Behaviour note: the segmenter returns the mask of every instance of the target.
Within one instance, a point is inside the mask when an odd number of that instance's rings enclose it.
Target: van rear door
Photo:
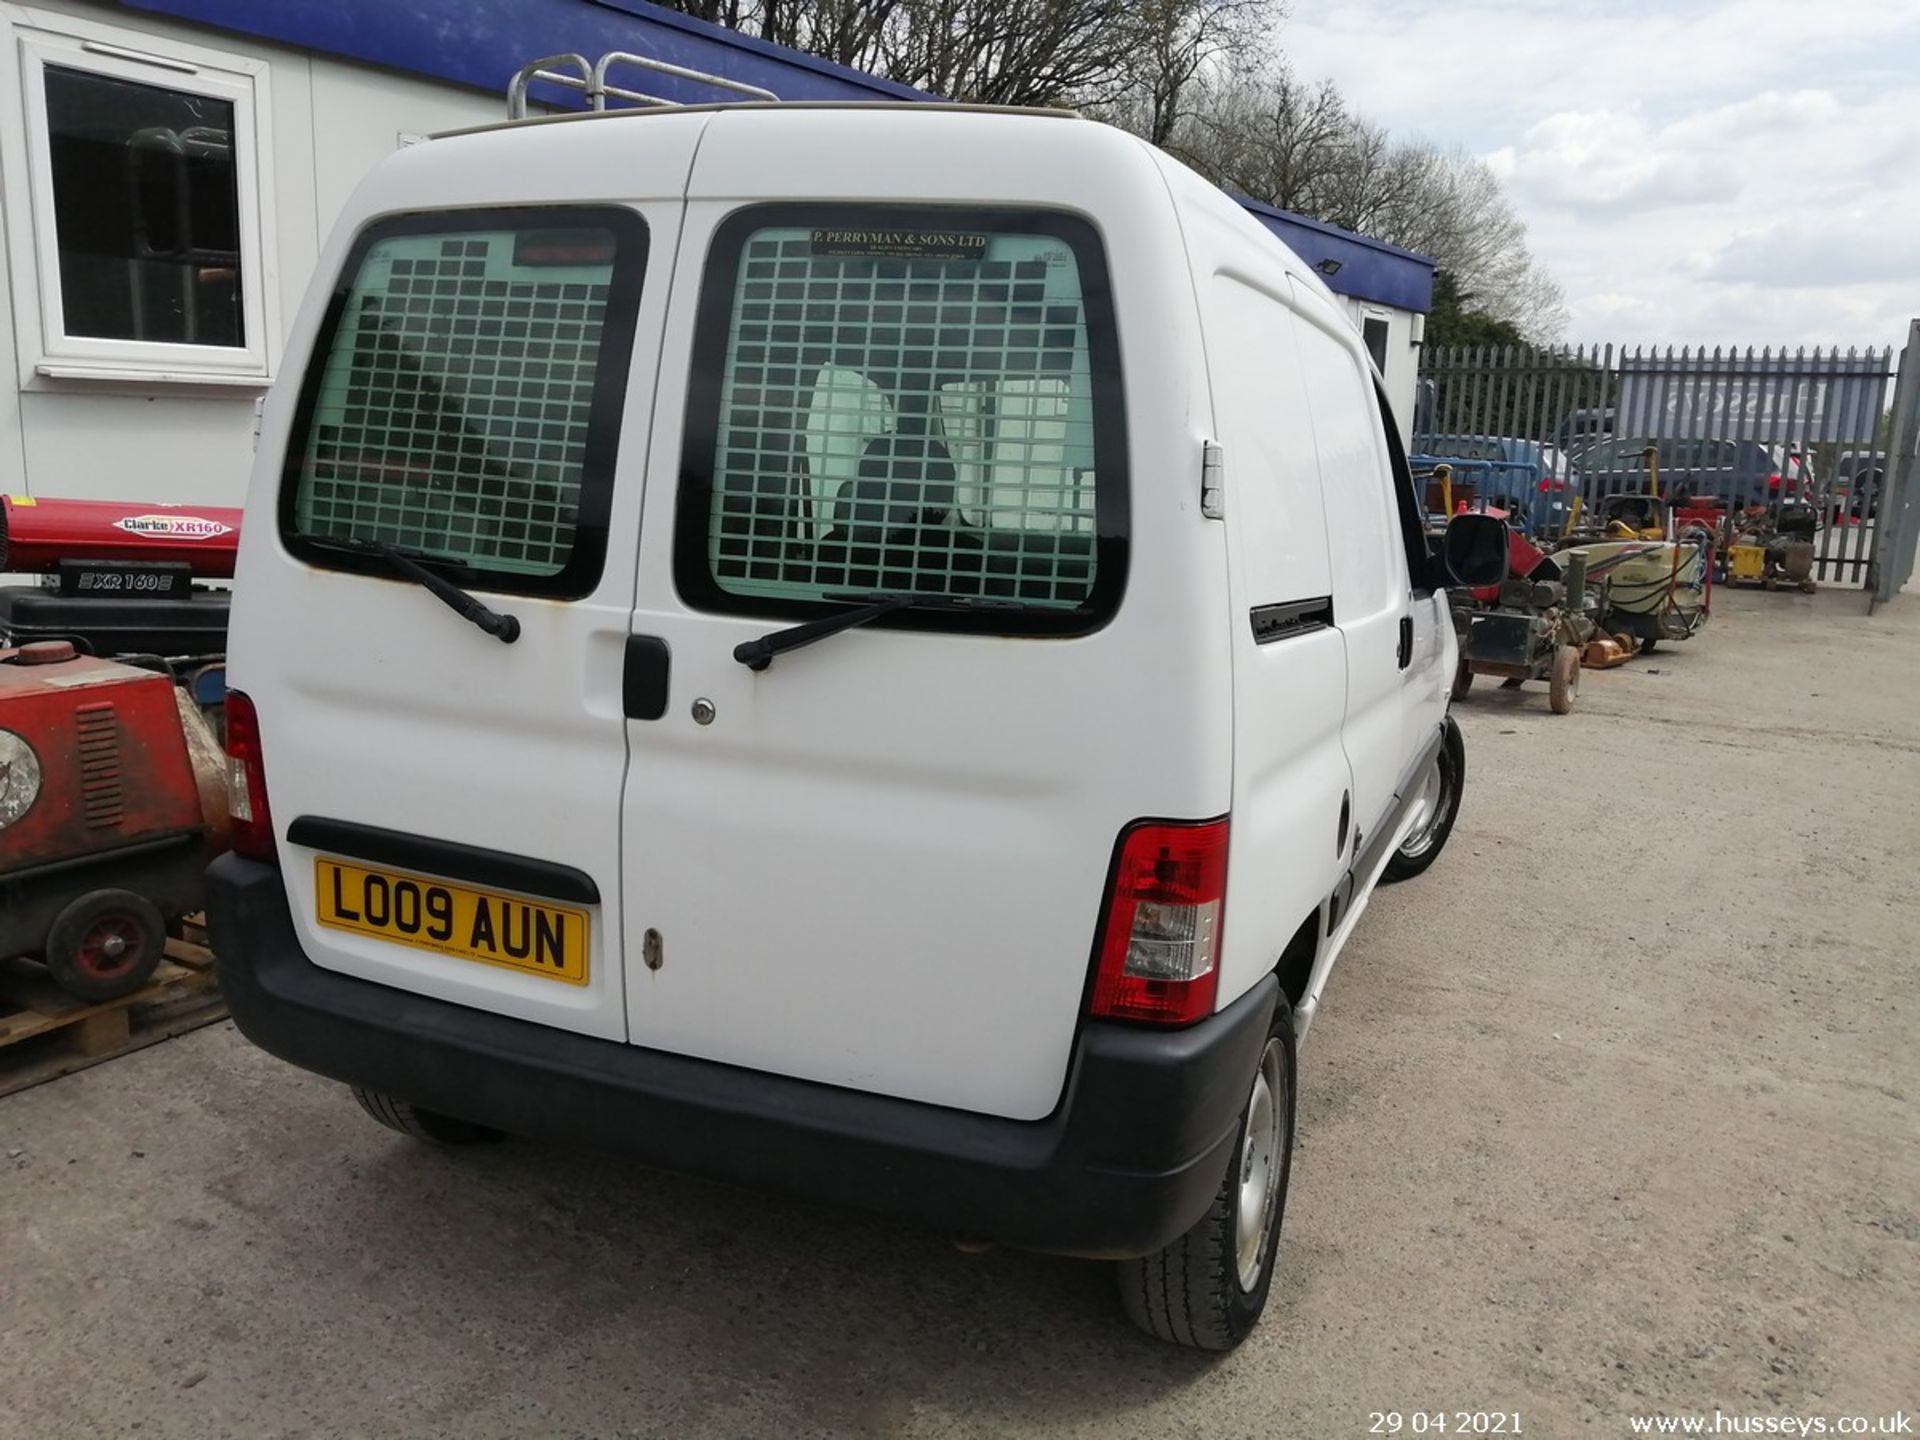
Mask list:
[[[475,200],[470,167],[393,160],[418,176],[375,174],[359,202],[408,212],[373,221],[350,244],[288,429],[263,441],[284,441],[276,544],[244,551],[232,673],[255,702],[293,916],[306,954],[319,966],[448,1001],[603,1038],[627,1038],[619,908],[619,799],[626,761],[619,670],[631,619],[640,476],[614,481],[620,455],[644,456],[658,345],[664,314],[680,201],[698,123],[662,120],[621,181],[658,201],[426,208]],[[466,621],[417,581],[420,567],[517,619],[518,638],[507,644]]]
[[[1118,609],[1127,569],[1127,442],[1104,248],[1087,220],[1044,209],[700,201],[704,149],[687,213],[683,255],[707,255],[696,305],[677,306],[666,349],[694,357],[680,435],[663,391],[652,474],[680,478],[649,493],[634,627],[643,647],[671,655],[671,702],[660,718],[633,721],[625,830],[630,1029],[636,1043],[815,1081],[1020,1119],[1046,1116],[1062,1091],[1115,837],[1157,783],[1114,784],[1156,762],[1142,750],[1164,699],[1134,627],[1174,623],[1147,608]],[[742,642],[854,609],[893,596],[902,608],[754,669],[735,658]]]

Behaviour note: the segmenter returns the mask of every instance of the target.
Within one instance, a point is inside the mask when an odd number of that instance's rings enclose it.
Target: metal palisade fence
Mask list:
[[[1414,426],[1414,451],[1423,457],[1523,463],[1541,501],[1526,512],[1536,525],[1561,523],[1578,504],[1591,512],[1607,495],[1659,489],[1663,496],[1736,511],[1754,506],[1812,505],[1818,517],[1815,578],[1823,582],[1857,586],[1871,583],[1890,483],[1888,434],[1895,368],[1893,350],[1603,347],[1458,346],[1429,348],[1423,355]]]

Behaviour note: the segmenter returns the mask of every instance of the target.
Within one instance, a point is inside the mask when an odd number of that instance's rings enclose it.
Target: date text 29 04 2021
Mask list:
[[[1368,1434],[1384,1436],[1420,1435],[1492,1436],[1515,1436],[1524,1434],[1520,1412],[1464,1410],[1407,1411],[1369,1411]]]

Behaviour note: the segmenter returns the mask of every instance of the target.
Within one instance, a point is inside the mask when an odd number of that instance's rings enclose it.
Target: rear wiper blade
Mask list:
[[[755,672],[766,670],[775,656],[805,646],[908,608],[967,610],[1021,608],[1018,601],[979,597],[883,591],[847,594],[828,594],[824,599],[860,602],[850,609],[788,627],[736,645],[732,657]]]
[[[320,548],[374,556],[384,561],[393,572],[422,586],[460,616],[503,643],[511,644],[519,637],[521,626],[516,616],[497,612],[476,597],[420,563],[420,555],[373,539],[305,536],[306,542]]]

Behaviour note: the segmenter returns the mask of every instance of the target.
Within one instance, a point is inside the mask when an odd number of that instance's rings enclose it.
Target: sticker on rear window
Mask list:
[[[944,260],[980,260],[986,257],[989,239],[986,234],[925,230],[846,229],[814,229],[811,234],[811,254],[818,256],[847,257],[881,257]]]

